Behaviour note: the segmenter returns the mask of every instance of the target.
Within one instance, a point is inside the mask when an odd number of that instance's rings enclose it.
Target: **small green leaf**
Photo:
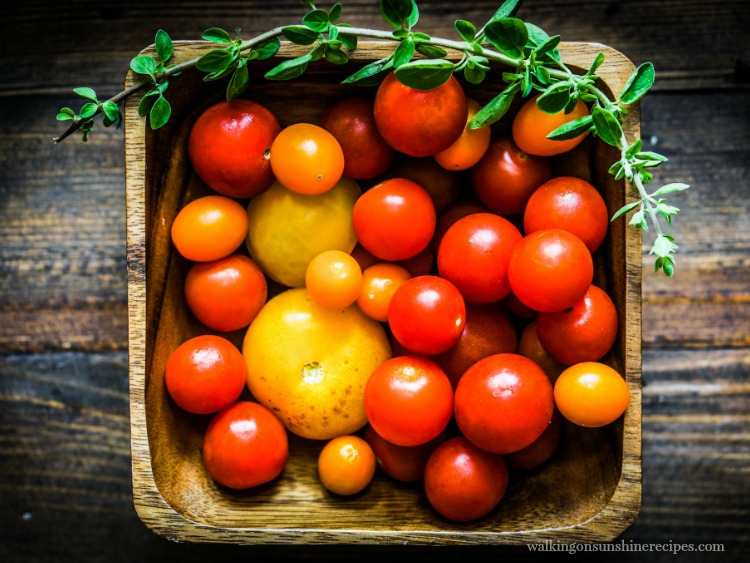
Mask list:
[[[131,59],[130,68],[136,73],[144,75],[153,75],[156,69],[156,63],[152,57],[145,55],[141,55]]]
[[[510,85],[487,104],[479,110],[470,123],[468,128],[473,129],[491,125],[500,119],[507,111],[510,107],[516,94],[520,88],[520,84],[517,82]]]
[[[165,63],[165,62],[169,61],[173,53],[173,44],[171,39],[167,32],[160,28],[155,35],[155,49],[160,60]]]
[[[644,152],[639,152],[634,156],[644,164],[642,165],[654,167],[669,160],[665,156],[651,151],[642,151]]]
[[[551,114],[555,114],[564,110],[568,103],[571,97],[571,90],[573,83],[566,81],[561,81],[551,85],[537,98],[536,103],[539,108],[546,113]]]
[[[328,14],[329,21],[334,22],[339,19],[342,13],[343,8],[341,3],[337,3],[333,5]]]
[[[682,183],[671,183],[663,186],[655,191],[651,196],[654,197],[685,190],[689,188],[689,185]]]
[[[342,81],[343,84],[357,84],[363,86],[371,86],[379,84],[384,76],[389,72],[393,64],[391,56],[386,58],[374,61],[363,67]]]
[[[75,115],[72,109],[68,108],[61,108],[61,109],[55,118],[59,121],[66,121],[74,119]]]
[[[394,68],[398,68],[411,60],[415,52],[415,42],[409,38],[404,40],[399,43],[394,52],[393,59],[393,64]]]
[[[477,32],[476,27],[470,22],[466,20],[462,20],[458,19],[454,24],[457,31],[460,37],[465,41],[469,43],[473,42]]]
[[[537,58],[539,58],[546,54],[551,52],[556,49],[561,39],[559,35],[555,35],[547,39],[540,45],[535,48],[533,52],[534,52]]]
[[[348,51],[352,51],[356,49],[358,41],[358,36],[353,34],[347,34],[342,31],[340,31],[338,38],[344,45]],[[338,27],[350,27],[349,25],[342,24]]]
[[[156,130],[164,126],[168,121],[171,115],[171,107],[168,101],[163,96],[159,96],[154,103],[149,113],[149,122],[152,129]]]
[[[295,44],[304,45],[312,45],[318,38],[319,34],[304,26],[297,25],[282,27],[282,33],[284,37]]]
[[[272,57],[277,53],[280,46],[280,40],[276,37],[258,46],[256,50],[258,54],[257,56],[257,60],[265,60]]]
[[[80,118],[85,119],[92,117],[97,114],[98,108],[98,104],[90,102],[83,105],[80,112]]]
[[[625,158],[629,159],[633,158],[642,148],[643,144],[641,139],[636,139],[633,143],[627,150],[625,154]]]
[[[441,47],[435,45],[431,45],[426,43],[415,43],[416,51],[428,58],[436,59],[445,57],[447,55],[447,51]]]
[[[640,205],[642,201],[638,200],[640,201],[635,201],[627,204],[622,207],[614,213],[610,220],[610,222],[614,221],[623,215],[634,209]]]
[[[226,89],[226,99],[230,102],[236,99],[246,90],[249,80],[247,65],[245,64],[240,64],[234,71]]]
[[[233,61],[234,57],[230,52],[224,49],[213,49],[200,57],[196,63],[196,67],[199,71],[207,73],[219,73],[229,68]]]
[[[308,64],[313,58],[311,53],[306,54],[292,59],[287,60],[272,68],[264,75],[266,79],[273,80],[289,80],[298,77],[304,73]]]
[[[502,18],[490,22],[485,29],[485,34],[488,41],[495,47],[507,55],[513,57],[522,57],[524,52],[524,48],[528,40],[528,33],[524,22],[516,18]]]
[[[656,237],[650,253],[660,257],[666,257],[675,252],[678,247],[674,242],[674,238],[667,234],[663,234]]]
[[[554,140],[566,140],[575,138],[591,130],[593,119],[591,115],[586,115],[568,122],[562,125],[548,134],[547,138]]]
[[[440,86],[449,80],[453,73],[454,65],[452,62],[441,59],[426,59],[411,62],[403,65],[395,70],[396,77],[402,84],[418,90],[431,90]]]
[[[152,89],[143,96],[139,102],[138,111],[139,116],[143,117],[147,116],[150,110],[157,98],[160,94],[158,90]]]
[[[119,109],[116,103],[111,101],[107,101],[102,104],[102,111],[110,120],[115,121],[119,120],[120,113]]]
[[[652,63],[648,62],[642,64],[631,74],[620,96],[619,103],[627,105],[636,101],[648,92],[654,82],[655,76],[654,67]]]
[[[464,68],[463,73],[465,78],[469,83],[474,84],[480,84],[484,79],[486,75],[486,71],[480,67],[472,65],[467,64]]]
[[[215,43],[222,44],[228,44],[232,43],[229,33],[222,29],[217,27],[213,27],[206,30],[202,35],[202,39],[210,41]]]
[[[537,66],[535,72],[536,78],[542,85],[546,85],[550,84],[550,74],[547,68],[543,66]]]
[[[598,106],[594,106],[591,115],[596,133],[601,139],[612,146],[619,147],[622,136],[622,128],[620,122],[613,113]]]
[[[525,25],[528,37],[525,47],[530,51],[535,49],[543,45],[551,39],[552,39],[544,30],[533,24],[526,22]],[[542,60],[557,61],[561,61],[561,56],[557,47],[556,46],[549,50],[537,55],[537,59]]]
[[[98,102],[97,96],[94,90],[88,87],[73,88],[74,93],[80,96],[93,101]]]
[[[414,0],[379,0],[380,10],[383,17],[388,22],[395,28],[409,28],[415,25],[418,19],[418,10]]]
[[[326,60],[334,64],[342,65],[348,63],[348,57],[346,53],[339,48],[332,48],[329,46],[325,52],[325,56]]]
[[[490,21],[515,16],[521,6],[522,0],[506,0],[497,10],[492,17]]]
[[[605,59],[605,55],[602,53],[598,53],[591,66],[585,75],[590,76],[594,75],[596,71],[603,63]]]
[[[329,17],[327,12],[322,9],[313,9],[305,14],[302,19],[305,26],[314,31],[320,33],[327,30],[329,22]]]

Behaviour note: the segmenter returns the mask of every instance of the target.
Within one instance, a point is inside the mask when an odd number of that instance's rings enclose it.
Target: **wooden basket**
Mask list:
[[[206,330],[192,318],[184,302],[181,283],[190,264],[175,252],[170,239],[171,222],[185,202],[210,192],[193,173],[187,153],[187,140],[193,122],[204,108],[223,97],[224,83],[205,83],[198,71],[190,70],[171,80],[168,96],[174,113],[168,125],[154,133],[137,113],[139,95],[128,100],[125,106],[129,323],[129,363],[133,490],[135,507],[144,524],[158,534],[175,541],[250,544],[520,544],[546,541],[600,542],[613,540],[632,523],[641,505],[641,234],[622,219],[615,221],[595,258],[596,282],[610,293],[619,312],[619,337],[605,361],[625,375],[632,397],[625,415],[607,428],[585,429],[566,423],[561,444],[553,459],[544,468],[512,478],[505,498],[489,516],[472,523],[455,523],[441,518],[430,508],[420,485],[400,484],[379,473],[365,492],[352,498],[334,498],[318,483],[315,462],[322,443],[290,437],[290,460],[282,476],[270,484],[247,491],[232,491],[219,486],[208,476],[201,462],[202,436],[210,417],[183,412],[169,399],[163,380],[166,358],[182,341]],[[271,108],[283,126],[300,121],[316,122],[326,107],[334,101],[363,91],[357,87],[340,85],[343,79],[368,62],[385,56],[394,46],[362,41],[347,65],[339,66],[320,61],[310,65],[305,75],[288,82],[267,82],[261,75],[279,60],[250,63],[251,85],[246,96]],[[595,138],[589,138],[571,153],[554,159],[555,172],[586,178],[601,190],[611,214],[632,199],[629,187],[606,172],[619,153]],[[585,72],[600,51],[607,57],[599,72],[602,89],[618,95],[634,67],[621,53],[600,44],[564,43],[559,46],[565,62],[577,72]],[[499,72],[492,72],[481,86],[465,85],[468,94],[485,104],[503,87]],[[204,42],[175,44],[175,61],[186,61],[211,48]],[[624,131],[631,141],[639,136],[639,108],[635,104],[624,119]],[[284,43],[279,53],[283,58],[301,54],[300,47]],[[508,116],[493,126],[497,132],[508,132]],[[126,87],[136,83],[131,71],[126,78]],[[239,345],[244,334],[228,335]]]

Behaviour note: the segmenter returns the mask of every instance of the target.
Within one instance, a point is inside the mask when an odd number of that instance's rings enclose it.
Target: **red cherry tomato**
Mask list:
[[[521,215],[534,190],[552,177],[552,169],[550,160],[544,157],[530,155],[518,148],[510,137],[500,137],[492,141],[480,162],[472,168],[472,182],[475,193],[480,200],[489,210],[502,215]]]
[[[196,261],[213,261],[227,256],[238,249],[246,239],[248,228],[248,218],[244,207],[234,200],[225,196],[215,195],[197,198],[185,205],[177,214],[172,224],[171,235],[173,243],[180,254],[189,260]]]
[[[451,419],[453,408],[453,391],[450,381],[440,367],[429,359],[416,356],[396,356],[382,363],[370,376],[365,387],[364,397],[365,409],[368,421],[378,434],[391,443],[401,446],[417,446],[431,441],[443,432]]]
[[[589,110],[585,103],[579,100],[572,112],[566,114],[562,111],[552,114],[544,112],[536,103],[538,95],[526,101],[514,118],[512,129],[514,141],[520,149],[532,155],[553,156],[570,151],[582,142],[586,135],[585,133],[569,140],[553,140],[547,138],[548,134],[566,123],[589,114]]]
[[[579,362],[600,360],[610,349],[616,339],[618,328],[618,315],[614,304],[607,292],[592,284],[582,299],[575,303],[571,309],[553,313],[539,313],[536,321],[538,338],[541,345],[554,359],[568,366]]]
[[[439,354],[446,351],[459,342],[466,320],[466,306],[463,298],[455,285],[441,277],[431,275],[415,276],[403,283],[392,296],[388,312],[388,324],[395,339],[407,349],[416,354],[429,355]]]
[[[563,419],[556,409],[549,424],[537,440],[525,448],[520,450],[506,455],[505,460],[510,470],[529,470],[539,467],[548,461],[552,456],[557,448],[561,438]]]
[[[387,143],[398,151],[413,156],[431,156],[448,148],[460,137],[464,129],[468,112],[467,100],[462,87],[454,76],[441,86],[427,91],[413,89],[401,83],[392,71],[380,84],[374,102],[374,118],[379,131]]]
[[[432,239],[436,223],[436,215],[434,205],[428,193],[418,184],[407,179],[393,178],[384,181],[364,192],[358,199],[354,206],[352,218],[355,235],[362,246],[369,252],[382,260],[397,261],[412,258],[425,249]]]
[[[233,254],[225,258],[212,262],[196,263],[190,268],[185,279],[184,292],[188,307],[202,324],[214,330],[225,332],[241,329],[249,325],[259,312],[267,298],[267,281],[262,271],[253,260],[243,254]]]
[[[599,362],[582,362],[569,367],[560,375],[555,384],[554,395],[556,406],[564,417],[575,424],[586,427],[600,427],[612,423],[624,413],[629,403],[630,395],[627,384],[618,372],[611,367]]]
[[[444,517],[450,520],[462,522],[472,521],[485,516],[497,506],[505,495],[508,482],[508,472],[506,464],[502,456],[488,452],[477,447],[462,436],[457,436],[438,446],[430,457],[426,466],[424,476],[425,493],[432,507]]]
[[[564,229],[578,236],[586,245],[591,253],[595,252],[601,244],[608,230],[609,216],[606,204],[598,190],[592,185],[584,180],[569,176],[560,176],[543,183],[531,196],[524,212],[524,232],[528,234],[541,229],[554,228]]]
[[[246,385],[246,370],[244,358],[238,348],[228,340],[218,335],[200,335],[185,341],[173,351],[167,362],[165,370],[165,383],[168,393],[178,406],[187,411],[196,414],[207,414],[214,413],[230,405],[239,398]]]
[[[368,425],[365,430],[365,438],[371,446],[375,454],[378,465],[386,475],[398,481],[407,482],[413,482],[421,480],[429,457],[437,446],[448,438],[447,430],[428,442],[417,446],[399,446],[386,440],[376,432],[372,426]]]
[[[549,424],[554,409],[553,388],[545,372],[532,360],[517,354],[497,354],[479,361],[464,374],[457,386],[454,401],[454,411],[456,423],[465,437],[480,448],[496,453],[505,454],[525,448],[537,439]]]
[[[211,106],[200,115],[191,131],[189,141],[189,154],[191,162],[198,176],[209,186],[219,193],[234,198],[246,198],[254,196],[268,188],[274,181],[269,159],[270,148],[281,128],[275,116],[265,107],[249,100],[238,99],[231,102],[221,101]]]
[[[442,239],[438,252],[437,264],[440,275],[454,284],[459,290],[467,302],[480,303],[490,303],[499,301],[510,293],[510,285],[508,279],[508,268],[513,248],[522,238],[520,231],[506,219],[498,215],[490,213],[477,213],[459,219],[448,229]]]
[[[553,385],[559,375],[567,366],[556,360],[544,349],[539,341],[536,320],[528,323],[524,328],[519,339],[518,348],[518,353],[534,361],[543,369],[550,379]]]
[[[395,157],[396,151],[384,141],[375,124],[373,113],[373,100],[365,97],[352,97],[341,100],[329,107],[322,117],[319,124],[336,138],[341,146],[344,156],[344,175],[357,180],[370,179],[382,174],[390,165]]]
[[[393,163],[386,173],[386,178],[404,178],[414,181],[426,190],[432,199],[437,213],[441,214],[451,208],[461,195],[464,190],[463,186],[464,182],[462,173],[454,171],[449,171],[440,166],[433,157],[413,157],[398,152]]]
[[[281,422],[265,407],[258,403],[247,401],[239,401],[220,411],[213,417],[207,428],[203,445],[203,459],[205,467],[213,479],[222,485],[234,489],[246,489],[266,483],[276,478],[283,471],[289,456],[287,432]]]
[[[526,306],[540,312],[552,312],[561,311],[572,306],[583,297],[593,281],[593,260],[587,247],[575,234],[559,229],[545,229],[526,235],[515,247],[509,264],[508,277],[512,292]]]

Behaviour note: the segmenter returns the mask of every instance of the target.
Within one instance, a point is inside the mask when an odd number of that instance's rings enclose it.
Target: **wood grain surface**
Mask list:
[[[163,27],[175,39],[196,39],[207,27],[241,28],[243,36],[298,19],[303,12],[300,1],[218,3],[152,2],[25,2],[6,7],[0,26],[2,41],[0,98],[0,401],[0,561],[185,561],[289,558],[346,560],[406,556],[431,559],[436,552],[428,548],[384,546],[326,548],[221,546],[174,543],[147,530],[133,507],[129,407],[124,133],[97,130],[86,144],[74,137],[56,146],[50,141],[63,130],[54,117],[58,108],[79,103],[70,89],[87,84],[105,97],[121,90],[130,58],[153,41],[155,31]],[[658,182],[684,181],[693,187],[672,199],[683,210],[672,228],[680,243],[677,274],[672,280],[649,272],[648,237],[643,246],[643,493],[641,513],[618,541],[632,548],[627,560],[735,561],[745,559],[750,548],[750,352],[750,282],[748,250],[750,183],[750,4],[744,1],[639,1],[526,0],[520,16],[567,40],[599,42],[616,48],[637,64],[650,59],[658,70],[654,90],[641,102],[641,132],[644,143],[670,158],[657,175]],[[435,35],[453,36],[452,25],[456,18],[484,21],[499,3],[479,0],[469,3],[422,0],[419,27]],[[525,548],[443,549],[443,556],[481,555],[485,560],[541,561]],[[375,1],[346,2],[343,19],[351,24],[382,27]],[[682,554],[632,551],[638,546],[686,544],[695,548],[708,543],[723,545],[723,552]]]

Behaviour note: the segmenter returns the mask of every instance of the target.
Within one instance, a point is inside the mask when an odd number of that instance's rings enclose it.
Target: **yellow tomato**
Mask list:
[[[256,399],[277,415],[289,431],[305,438],[322,440],[353,433],[362,428],[367,421],[364,405],[364,387],[371,373],[383,362],[391,357],[391,347],[382,325],[363,314],[356,305],[342,309],[328,309],[314,302],[305,288],[288,289],[268,301],[248,329],[243,342],[243,353],[247,366],[248,388]]]
[[[319,195],[304,195],[293,192],[276,181],[267,191],[250,199],[247,209],[248,219],[247,249],[252,257],[270,278],[283,285],[290,287],[304,287],[307,266],[315,256],[327,250],[340,250],[347,253],[352,251],[357,241],[352,225],[352,210],[357,199],[361,194],[360,186],[353,180],[344,177],[334,187]]]

